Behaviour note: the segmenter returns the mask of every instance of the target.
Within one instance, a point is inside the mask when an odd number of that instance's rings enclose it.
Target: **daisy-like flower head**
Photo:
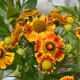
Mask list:
[[[25,19],[29,19],[29,16],[33,16],[36,15],[41,14],[41,11],[39,10],[35,10],[28,9],[24,10],[24,12],[16,19],[18,20]]]
[[[26,32],[25,37],[30,41],[36,41],[40,34],[41,35],[46,34],[46,31],[53,31],[54,32],[55,27],[56,26],[51,23],[48,22],[50,21],[48,16],[46,15],[44,15],[39,18],[35,17],[32,22],[30,22],[28,21],[25,25],[25,30]]]
[[[48,55],[42,57],[38,62],[38,70],[41,70],[43,74],[44,73],[47,73],[48,74],[52,73],[55,68],[56,61],[54,57],[53,58],[50,54],[46,54]]]
[[[59,11],[55,10],[53,11],[52,11],[51,15],[50,13],[51,22],[55,24],[59,23],[62,24],[63,24],[63,16]]]
[[[60,79],[61,80],[74,80],[74,77],[72,76],[65,76]]]
[[[80,37],[80,27],[77,27],[76,30],[76,35],[79,39]]]
[[[44,50],[40,52],[42,52],[42,54],[47,53],[45,54],[49,53],[56,58],[57,61],[61,61],[64,57],[64,50],[63,52],[64,45],[63,40],[60,36],[56,36],[55,34],[48,32],[50,33],[47,33],[44,37],[40,38],[36,41],[35,48],[36,51]]]
[[[4,44],[2,40],[0,43],[0,67],[1,69],[5,69],[7,65],[13,64],[12,63],[14,59],[14,53],[10,52],[7,52]]]
[[[75,20],[74,16],[70,15],[65,15],[64,18],[64,24],[68,24],[73,25],[75,24]]]

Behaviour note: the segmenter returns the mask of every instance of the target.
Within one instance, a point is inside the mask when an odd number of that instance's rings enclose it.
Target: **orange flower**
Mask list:
[[[53,11],[52,11],[51,15],[50,13],[51,22],[55,24],[59,22],[61,24],[63,24],[63,16],[59,11],[55,10]]]
[[[5,69],[7,65],[13,64],[12,63],[14,59],[14,53],[10,52],[7,52],[4,44],[2,40],[0,43],[0,67],[1,69]]]
[[[24,10],[24,12],[16,19],[18,20],[25,19],[29,19],[29,16],[33,16],[36,15],[41,14],[41,11],[39,10],[35,10],[28,9]]]
[[[60,36],[56,36],[55,34],[48,32],[50,33],[48,33],[43,37],[40,38],[36,41],[35,48],[36,51],[41,51],[42,54],[47,53],[45,54],[49,53],[57,59],[57,61],[61,61],[64,57],[64,50],[63,52],[64,45],[63,40]],[[40,52],[36,53],[38,56],[39,53]]]
[[[80,27],[77,27],[76,30],[76,35],[79,39],[80,37]]]
[[[74,80],[73,76],[65,76],[60,79],[61,80]]]
[[[54,57],[53,58],[50,54],[46,54],[48,55],[42,57],[38,62],[38,70],[41,70],[43,74],[44,73],[48,73],[49,74],[54,72],[52,71],[56,68],[55,67],[54,65],[56,64],[56,61]]]
[[[41,16],[40,18],[35,17],[37,18],[34,18],[32,22],[29,22],[29,21],[25,24],[25,28],[26,34],[25,35],[26,39],[28,39],[30,41],[36,41],[39,36],[46,34],[47,31],[54,31],[55,27],[55,25],[49,23],[49,21],[50,21],[48,16],[47,15],[43,15],[45,16]]]

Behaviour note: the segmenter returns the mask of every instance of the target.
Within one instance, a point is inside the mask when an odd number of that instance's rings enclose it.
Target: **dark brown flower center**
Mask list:
[[[33,24],[33,30],[38,33],[42,32],[46,30],[46,23],[44,21],[40,20],[36,20]]]
[[[4,52],[1,48],[0,50],[0,58],[2,58],[4,53]]]
[[[42,46],[44,46],[44,50],[51,52],[54,52],[55,48],[55,44],[52,42],[47,42]]]

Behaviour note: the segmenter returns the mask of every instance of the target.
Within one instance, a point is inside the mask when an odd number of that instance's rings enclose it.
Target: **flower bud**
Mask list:
[[[63,11],[63,8],[61,6],[58,6],[57,5],[56,10],[61,11]]]
[[[66,53],[67,52],[70,52],[72,49],[72,45],[70,44],[66,44],[64,49]]]
[[[68,24],[67,23],[64,27],[64,28],[66,32],[70,32],[72,28],[72,25]]]
[[[66,18],[66,22],[69,24],[74,24],[74,18],[69,16],[69,17]]]
[[[19,49],[16,51],[19,55],[24,56],[25,54],[25,49],[21,48],[17,48]]]
[[[21,75],[21,73],[17,70],[16,69],[13,73],[14,76],[16,76],[20,77]]]
[[[22,74],[18,71],[19,65],[17,65],[17,67],[15,71],[13,73],[14,76],[20,77],[21,75]]]
[[[6,37],[4,41],[4,43],[8,46],[12,44],[13,40],[11,37]]]

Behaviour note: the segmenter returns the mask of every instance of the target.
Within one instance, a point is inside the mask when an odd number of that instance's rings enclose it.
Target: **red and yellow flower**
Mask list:
[[[55,10],[53,11],[52,12],[50,15],[51,21],[54,25],[55,24],[57,23],[64,24],[63,16],[59,11]]]
[[[65,76],[60,79],[61,80],[74,80],[74,77],[72,76]]]
[[[13,64],[12,63],[14,59],[14,53],[10,52],[7,52],[6,50],[6,46],[5,46],[3,41],[1,41],[0,44],[0,67],[1,69],[5,69],[7,65]]]
[[[76,35],[79,39],[80,37],[80,27],[77,27],[76,30]]]
[[[36,51],[38,51],[36,54],[36,55],[41,54],[47,53],[45,54],[49,53],[56,58],[57,61],[61,61],[64,57],[64,53],[63,49],[65,46],[63,42],[63,40],[60,36],[56,36],[55,34],[48,32],[50,33],[47,33],[44,37],[40,38],[36,41],[35,48]]]
[[[50,55],[52,54],[47,54],[47,55],[42,57],[38,62],[38,70],[41,70],[43,74],[44,73],[49,73],[47,74],[53,73],[54,69],[55,69],[56,59],[55,58]]]
[[[46,34],[47,31],[53,31],[54,32],[55,27],[56,26],[51,23],[48,22],[50,21],[48,16],[46,15],[44,15],[39,18],[35,17],[32,22],[29,22],[29,21],[25,24],[25,28],[26,34],[25,35],[26,39],[28,39],[30,41],[36,41],[39,36]]]
[[[28,9],[24,10],[24,11],[17,19],[17,20],[28,19],[29,19],[29,16],[33,16],[41,14],[41,11],[39,10],[35,10]]]

